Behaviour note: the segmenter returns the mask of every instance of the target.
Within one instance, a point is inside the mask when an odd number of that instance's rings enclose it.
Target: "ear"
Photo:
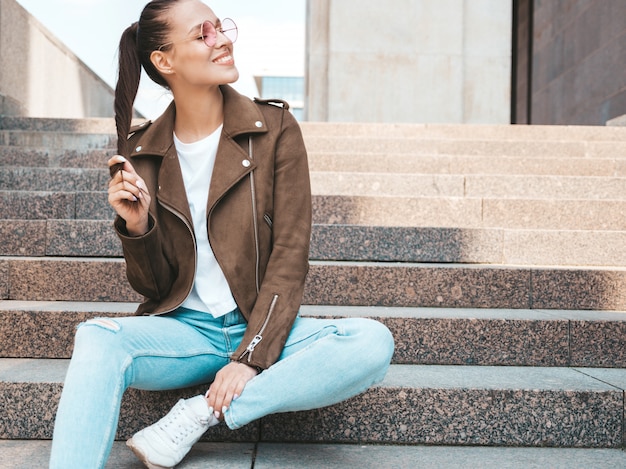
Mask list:
[[[167,75],[173,73],[173,69],[172,68],[171,63],[166,53],[162,51],[153,51],[150,55],[150,59],[152,63],[159,73],[163,75]]]

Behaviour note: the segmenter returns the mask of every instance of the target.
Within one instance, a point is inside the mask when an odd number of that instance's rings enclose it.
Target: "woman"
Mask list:
[[[378,322],[362,319],[327,320],[297,317],[307,272],[311,217],[310,189],[306,154],[299,127],[285,106],[248,100],[227,86],[239,78],[232,54],[237,32],[233,20],[219,20],[210,8],[198,0],[154,0],[146,5],[139,20],[124,32],[120,42],[120,62],[115,104],[119,154],[110,159],[109,201],[116,212],[115,228],[121,240],[131,286],[145,297],[135,316],[126,318],[96,318],[79,326],[55,424],[51,460],[51,468],[93,468],[105,466],[115,435],[123,392],[129,387],[150,390],[164,390],[211,383],[205,396],[181,399],[163,419],[134,435],[127,443],[148,467],[174,467],[208,428],[222,420],[233,430],[271,413],[310,409],[330,405],[360,393],[385,376],[394,348],[390,332]],[[174,101],[155,123],[129,128],[142,66],[151,79],[172,91]]]

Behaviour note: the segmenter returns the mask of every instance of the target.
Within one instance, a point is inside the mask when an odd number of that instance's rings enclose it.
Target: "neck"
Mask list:
[[[174,92],[174,98],[176,105],[176,116],[174,126],[174,130],[178,138],[185,143],[191,143],[199,140],[213,133],[223,122],[223,97],[220,89],[216,86],[208,91],[204,89],[200,91],[182,93],[184,94]]]

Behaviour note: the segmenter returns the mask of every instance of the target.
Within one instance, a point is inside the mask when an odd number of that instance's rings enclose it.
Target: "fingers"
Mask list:
[[[207,392],[208,405],[213,409],[216,417],[220,418],[234,400],[242,394],[246,385],[257,374],[257,370],[242,363],[232,362],[218,372],[214,381]]]
[[[139,177],[130,163],[125,158],[120,155],[116,155],[108,161],[111,178],[109,185],[109,202],[112,204],[119,201],[126,201],[135,202],[147,195],[147,189],[143,180]]]
[[[109,167],[110,175],[113,178],[118,172],[122,170],[127,162],[126,158],[120,155],[115,155],[109,159],[108,163]],[[129,162],[128,164],[131,169],[132,167]]]
[[[129,234],[133,236],[138,236],[148,232],[148,213],[151,201],[150,195],[146,185],[142,178],[136,173],[132,165],[122,155],[114,155],[108,162],[111,178],[109,182],[108,195],[108,201],[118,215],[126,221],[126,228]]]

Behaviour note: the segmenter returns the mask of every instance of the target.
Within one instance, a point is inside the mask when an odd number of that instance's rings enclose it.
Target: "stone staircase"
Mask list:
[[[361,395],[330,408],[270,416],[234,432],[222,427],[208,433],[205,440],[269,444],[278,442],[509,447],[601,448],[616,450],[625,445],[626,335],[626,128],[523,126],[478,126],[302,123],[312,174],[314,213],[311,260],[302,313],[313,316],[364,316],[379,319],[393,331],[397,347],[386,381]],[[49,440],[76,324],[94,316],[130,314],[139,298],[126,283],[120,246],[111,226],[113,212],[107,205],[105,164],[115,145],[112,120],[59,120],[3,117],[0,126],[0,447],[14,453],[16,440]],[[117,438],[122,439],[162,416],[177,399],[204,390],[200,388],[154,393],[130,390],[125,397]]]

